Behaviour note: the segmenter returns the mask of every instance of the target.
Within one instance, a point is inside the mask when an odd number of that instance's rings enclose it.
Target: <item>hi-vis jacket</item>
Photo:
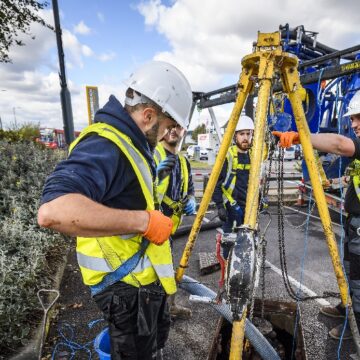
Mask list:
[[[174,211],[171,217],[173,223],[172,234],[174,234],[180,225],[182,220],[183,212],[183,208],[187,199],[189,188],[189,173],[185,157],[178,153],[180,163],[181,173],[181,182],[180,197],[181,197],[179,201],[174,201],[166,194],[169,186],[170,179],[170,175],[163,179],[161,183],[157,187],[157,195],[159,204],[164,203]],[[156,165],[157,165],[167,157],[165,149],[161,144],[158,144],[154,152],[154,158]]]
[[[357,196],[360,202],[360,160],[355,159],[349,166],[349,174],[352,178],[353,183]]]
[[[139,251],[142,241],[142,236],[138,234],[98,237],[77,237],[77,257],[84,283],[91,286],[100,284],[106,275],[113,272],[117,269],[126,261]],[[154,210],[154,196],[156,196],[154,189],[151,171],[146,160],[133,144],[129,137],[110,125],[103,123],[96,123],[87,127],[71,145],[69,150],[71,152],[78,143],[87,136],[91,134],[96,134],[113,142],[126,157],[129,161],[137,177],[147,204],[147,210]],[[143,256],[133,271],[123,278],[118,280],[137,287],[149,284],[159,279],[166,293],[171,294],[175,293],[176,289],[170,244],[168,240],[160,246],[150,243],[147,247]]]
[[[250,172],[250,163],[238,163],[238,152],[237,147],[238,146],[234,145],[229,148],[227,155],[227,171],[225,179],[222,183],[221,187],[223,195],[223,202],[225,205],[228,201],[232,205],[236,205],[236,201],[233,197],[233,194],[237,178],[237,170]],[[247,187],[247,184],[244,185]]]

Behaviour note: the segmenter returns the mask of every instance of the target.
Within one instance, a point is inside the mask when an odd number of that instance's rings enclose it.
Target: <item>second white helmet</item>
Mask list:
[[[358,90],[354,95],[350,101],[349,104],[347,111],[343,116],[349,116],[353,115],[360,114],[360,90]]]
[[[142,66],[132,73],[124,83],[129,87],[145,96],[155,103],[161,108],[163,112],[168,114],[180,125],[184,128],[188,127],[190,119],[189,118],[193,100],[190,84],[183,74],[174,66],[168,63],[160,61],[152,61]]]
[[[236,127],[235,132],[245,130],[254,130],[254,125],[253,121],[249,116],[245,115],[241,116],[240,117]]]

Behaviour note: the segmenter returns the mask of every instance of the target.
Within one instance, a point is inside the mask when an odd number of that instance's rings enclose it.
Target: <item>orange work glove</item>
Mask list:
[[[156,245],[160,245],[164,243],[170,237],[172,230],[173,224],[172,220],[168,217],[164,215],[158,210],[150,210],[152,211],[147,211],[149,215],[149,221],[148,226],[143,236]]]
[[[284,148],[288,148],[289,147],[293,144],[299,144],[300,142],[299,135],[298,133],[293,131],[285,132],[274,131],[271,133],[275,136],[279,137],[280,141],[280,146]]]

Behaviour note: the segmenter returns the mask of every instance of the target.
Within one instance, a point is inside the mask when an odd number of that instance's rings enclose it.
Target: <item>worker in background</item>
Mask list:
[[[343,252],[344,256],[343,261],[352,299],[352,304],[358,326],[360,325],[360,234],[357,232],[360,227],[360,91],[357,91],[351,100],[347,111],[344,116],[350,116],[351,126],[356,136],[355,140],[341,135],[327,133],[310,135],[311,142],[314,148],[321,152],[336,154],[342,156],[350,157],[352,160],[350,167],[350,182],[345,197],[344,207],[348,214],[347,219],[344,225],[345,235]],[[280,146],[285,148],[289,147],[293,144],[300,144],[299,134],[296,132],[273,132],[274,135],[280,137]],[[329,317],[336,318],[345,318],[346,311],[341,302],[334,307],[330,306],[325,306],[320,309],[321,313]],[[343,323],[329,331],[329,335],[335,339],[340,339],[343,331]],[[351,339],[352,335],[348,325],[344,332],[343,339]]]
[[[180,225],[184,214],[189,216],[194,214],[196,210],[196,203],[194,193],[194,187],[192,179],[190,163],[186,158],[177,151],[186,129],[179,124],[177,124],[168,131],[161,142],[157,146],[155,150],[154,156],[157,167],[159,173],[166,171],[168,175],[163,179],[159,179],[158,192],[158,199],[161,204],[160,208],[164,214],[172,219],[173,223],[172,234],[174,234]],[[175,294],[169,297],[170,313],[173,317],[177,318],[188,319],[191,315],[191,309],[175,304]]]
[[[131,75],[126,83],[128,87],[124,106],[112,95],[106,105],[95,114],[95,123],[84,129],[78,138],[71,144],[68,158],[60,163],[46,181],[38,214],[38,225],[77,237],[77,257],[84,283],[90,287],[91,294],[108,322],[109,326],[112,359],[142,360],[160,358],[168,336],[170,324],[167,301],[167,296],[176,292],[176,286],[169,239],[173,224],[172,220],[156,209],[156,190],[154,186],[156,178],[156,169],[153,159],[153,152],[158,140],[177,124],[187,128],[192,99],[192,93],[189,83],[180,71],[169,63],[153,61],[141,67]]]
[[[235,145],[231,146],[228,151],[227,155],[216,185],[212,198],[216,205],[218,210],[218,218],[224,222],[222,229],[225,236],[233,231],[234,224],[239,227],[243,222],[245,209],[250,166],[250,159],[249,150],[251,145],[254,128],[254,123],[250,117],[245,115],[240,117],[235,131],[234,138]],[[226,260],[228,256],[229,248],[223,248],[223,255]]]

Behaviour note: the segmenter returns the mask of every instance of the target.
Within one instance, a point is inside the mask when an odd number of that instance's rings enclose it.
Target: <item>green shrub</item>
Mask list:
[[[0,140],[4,140],[8,142],[30,141],[35,141],[35,139],[40,137],[40,129],[38,125],[27,124],[23,124],[20,128],[16,129],[4,130],[0,129]]]
[[[41,228],[37,224],[37,211],[43,185],[46,177],[52,170],[57,162],[66,154],[62,151],[58,151],[43,149],[33,142],[11,142],[7,139],[0,141],[0,315],[0,354],[8,353],[10,349],[15,349],[22,344],[26,343],[31,329],[29,324],[38,324],[42,315],[36,293],[38,289],[51,287],[48,259],[50,255],[55,259],[64,252],[65,242],[63,237]]]

